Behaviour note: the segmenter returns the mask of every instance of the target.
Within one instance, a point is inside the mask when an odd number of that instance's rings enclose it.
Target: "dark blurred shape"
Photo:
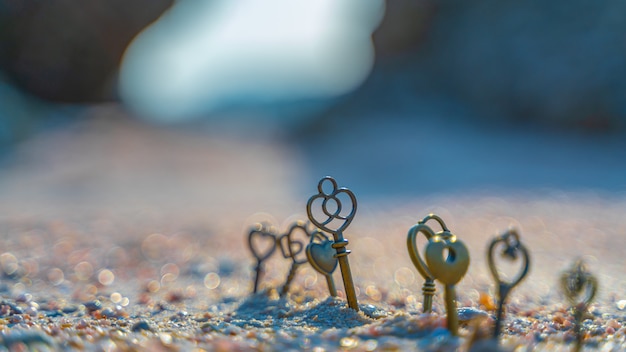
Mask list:
[[[58,0],[54,1],[34,0],[28,1],[0,0],[0,69],[4,70],[9,79],[20,88],[44,99],[68,102],[91,102],[111,99],[114,95],[114,80],[121,56],[131,39],[161,14],[172,4],[173,0]]]
[[[624,38],[626,23],[621,15],[626,12],[626,2],[553,1],[549,2],[537,0],[519,2],[492,0],[466,1],[453,0],[413,1],[387,1],[387,13],[374,37],[377,47],[378,62],[368,85],[358,100],[368,102],[377,101],[381,107],[421,105],[436,101],[467,108],[468,113],[489,121],[504,120],[602,132],[622,127],[626,121],[626,49]]]
[[[372,36],[376,51],[376,56],[378,61],[384,61],[409,54],[418,50],[427,37],[429,29],[432,25],[436,8],[434,0],[387,0],[384,18],[381,23]]]

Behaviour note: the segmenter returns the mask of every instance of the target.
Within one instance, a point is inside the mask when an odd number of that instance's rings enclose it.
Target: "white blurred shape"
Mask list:
[[[375,58],[370,35],[380,21],[384,12],[384,0],[237,0],[219,0],[211,1],[179,0],[170,10],[138,36],[127,49],[122,62],[119,85],[121,98],[138,112],[164,122],[170,122],[206,114],[219,109],[248,104],[270,104],[329,98],[350,92],[366,79]]]

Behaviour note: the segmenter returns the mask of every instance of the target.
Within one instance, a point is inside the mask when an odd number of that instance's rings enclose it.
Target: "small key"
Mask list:
[[[338,261],[336,257],[336,251],[332,246],[334,242],[321,232],[317,231],[312,234],[310,242],[306,248],[306,252],[307,258],[312,267],[326,278],[327,285],[331,296],[336,297],[337,293],[336,287],[332,275],[338,265]]]
[[[286,295],[298,269],[301,265],[306,263],[308,259],[305,255],[299,257],[297,256],[305,250],[303,242],[299,241],[295,238],[296,233],[300,232],[304,234],[307,238],[311,236],[305,223],[299,221],[292,225],[286,234],[282,235],[278,240],[279,246],[284,258],[291,259],[292,263],[285,282],[281,290],[280,295],[282,298]]]
[[[583,317],[587,311],[588,307],[595,297],[598,286],[597,280],[593,274],[588,271],[584,262],[582,259],[577,259],[570,269],[562,274],[561,279],[561,285],[566,297],[575,311],[575,324],[574,329],[576,336],[576,344],[573,350],[577,352],[582,349],[583,341],[583,334],[581,328]]]
[[[407,239],[407,245],[410,258],[420,274],[425,280],[422,289],[424,298],[423,305],[423,312],[428,313],[432,311],[432,300],[436,291],[436,287],[434,281],[435,279],[428,267],[421,257],[417,248],[416,243],[417,235],[421,233],[428,239],[429,239],[437,235],[430,227],[426,225],[426,222],[430,220],[434,220],[438,222],[444,231],[437,234],[441,235],[444,233],[449,232],[445,224],[441,218],[434,214],[430,214],[409,229]]]
[[[344,238],[343,232],[350,224],[354,219],[357,209],[357,201],[353,192],[344,187],[339,188],[335,179],[327,175],[318,182],[318,193],[310,197],[307,203],[307,214],[311,223],[321,230],[325,231],[333,236],[332,248],[336,250],[335,258],[338,260],[345,290],[348,306],[355,311],[359,311],[359,308],[356,295],[356,289],[353,281],[348,258],[350,251],[345,248],[348,244],[348,240]],[[332,186],[332,191],[328,192],[324,190],[324,184]],[[317,204],[319,207],[318,212],[313,212]]]
[[[508,295],[512,289],[522,281],[528,273],[530,261],[529,254],[525,246],[522,245],[519,240],[519,235],[517,231],[512,229],[497,237],[492,240],[489,246],[487,254],[489,267],[493,277],[497,285],[498,305],[495,326],[493,336],[494,339],[498,339],[501,329],[504,305]],[[494,258],[494,253],[497,245],[503,243],[505,247],[501,254],[507,260],[515,261],[521,252],[522,265],[520,273],[510,282],[503,281],[500,277],[499,273],[495,265]]]
[[[249,231],[248,242],[249,248],[257,262],[255,269],[256,272],[253,289],[253,293],[257,293],[260,280],[263,273],[263,262],[273,254],[277,246],[277,241],[274,229],[266,224],[257,224]]]
[[[447,318],[447,325],[448,329],[453,336],[458,336],[458,316],[456,302],[455,286],[464,276],[469,266],[470,259],[468,250],[464,243],[456,239],[456,236],[448,232],[444,232],[445,235],[437,235],[429,239],[425,254],[426,262],[435,279],[442,283],[445,287],[445,295]]]

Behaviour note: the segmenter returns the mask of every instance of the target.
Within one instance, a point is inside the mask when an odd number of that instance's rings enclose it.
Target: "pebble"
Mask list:
[[[113,309],[109,308],[104,308],[100,313],[102,317],[110,318],[115,317],[116,317],[116,313]]]
[[[25,303],[30,302],[32,299],[32,295],[28,293],[20,293],[16,298],[16,302]]]
[[[51,317],[49,318],[62,316],[64,315],[61,311],[55,310],[48,310],[44,313],[46,317]]]
[[[620,300],[616,302],[616,305],[619,310],[625,310],[626,308],[626,300]]]
[[[367,305],[363,305],[360,307],[364,314],[371,318],[376,319],[382,318],[387,316],[388,314],[387,312],[373,305],[369,304]]]
[[[189,313],[185,311],[180,311],[170,317],[171,322],[172,321],[178,322],[179,321],[184,321],[189,315]]]
[[[44,333],[39,331],[21,330],[15,330],[11,332],[3,335],[3,343],[12,351],[11,346],[19,344],[23,344],[27,346],[39,345],[41,344],[50,346],[54,346],[54,344],[50,337]]]
[[[74,305],[67,305],[62,308],[61,311],[62,312],[66,314],[68,314],[76,312],[78,309],[78,307]]]
[[[94,300],[92,301],[91,301],[84,303],[85,308],[90,312],[96,311],[102,309],[102,303],[98,300]]]
[[[131,331],[136,332],[146,330],[144,331],[149,331],[153,332],[154,331],[149,322],[145,320],[139,320],[131,327]]]
[[[479,309],[471,307],[461,307],[463,308],[458,308],[457,313],[458,311],[458,318],[459,322],[464,323],[466,323],[478,317],[489,317],[489,315],[486,311]]]

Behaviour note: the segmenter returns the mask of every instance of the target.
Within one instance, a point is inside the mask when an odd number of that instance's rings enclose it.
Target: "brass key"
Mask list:
[[[275,229],[266,224],[257,224],[249,231],[248,242],[249,248],[257,262],[255,269],[256,272],[253,289],[253,293],[257,292],[260,280],[263,273],[263,268],[262,263],[272,255],[276,249],[277,241],[275,233]]]
[[[416,247],[416,241],[417,235],[421,233],[428,239],[436,235],[432,229],[426,225],[426,221],[433,220],[438,221],[444,232],[449,232],[445,224],[441,218],[434,214],[430,214],[421,220],[409,230],[407,238],[407,245],[410,258],[420,274],[425,280],[422,289],[424,298],[423,305],[423,312],[428,313],[432,311],[432,299],[436,291],[436,287],[434,281],[435,279],[429,270],[427,266],[420,257],[418,249]]]
[[[290,228],[287,232],[278,239],[278,243],[284,258],[291,259],[292,263],[284,285],[283,286],[280,293],[281,297],[285,296],[289,290],[290,285],[294,278],[298,268],[307,262],[307,258],[305,255],[297,256],[304,251],[304,244],[295,238],[297,232],[302,232],[307,238],[311,236],[305,223],[297,220]]]
[[[522,245],[519,240],[519,235],[516,230],[512,229],[493,239],[490,244],[487,253],[489,268],[497,286],[498,305],[493,338],[497,340],[501,329],[504,304],[510,291],[524,279],[529,270],[529,265],[530,261],[529,254],[525,246]],[[498,244],[504,244],[505,247],[501,254],[503,258],[513,261],[517,259],[521,252],[522,267],[520,272],[515,279],[510,282],[503,281],[500,277],[499,273],[495,265],[494,258],[494,253]]]
[[[353,220],[357,210],[357,201],[353,192],[346,188],[339,188],[334,178],[327,176],[318,181],[318,193],[310,197],[307,203],[307,214],[310,221],[320,229],[332,235],[334,240],[331,246],[336,252],[335,256],[338,260],[345,290],[348,306],[355,311],[359,310],[356,294],[356,289],[353,281],[348,259],[350,251],[345,248],[349,242],[344,238],[343,233]],[[323,189],[325,183],[332,185],[332,189],[329,193]],[[313,207],[316,204],[320,205],[321,212],[314,213]]]
[[[427,246],[425,255],[427,264],[435,278],[445,286],[445,301],[447,316],[447,325],[448,329],[453,336],[458,336],[458,316],[456,302],[455,286],[463,277],[467,271],[470,260],[469,253],[466,246],[460,241],[456,239],[456,236],[448,232],[446,235],[438,235],[431,237]]]
[[[306,254],[309,262],[313,268],[325,277],[330,295],[336,298],[337,294],[336,287],[332,275],[338,265],[338,261],[335,255],[336,251],[332,246],[333,242],[325,235],[321,232],[318,231],[312,234],[310,242],[306,248]]]
[[[561,279],[561,285],[566,297],[575,311],[575,324],[574,329],[576,336],[576,345],[574,349],[577,352],[581,350],[583,342],[583,335],[581,331],[581,326],[583,318],[590,304],[595,296],[598,286],[597,279],[588,271],[584,262],[582,259],[577,259],[570,269],[562,274]]]
[[[458,332],[458,316],[456,302],[455,285],[460,281],[467,271],[470,259],[467,247],[450,232],[441,218],[431,213],[410,230],[407,240],[408,251],[412,261],[420,273],[427,280],[437,280],[444,285],[447,316],[447,325],[451,334],[456,336]],[[416,247],[416,237],[418,233],[423,233],[428,239],[425,251],[425,262],[421,257]],[[425,298],[424,311],[431,308],[433,291],[427,291],[425,283],[424,294]],[[431,219],[436,220],[444,230],[436,233],[424,223]]]

